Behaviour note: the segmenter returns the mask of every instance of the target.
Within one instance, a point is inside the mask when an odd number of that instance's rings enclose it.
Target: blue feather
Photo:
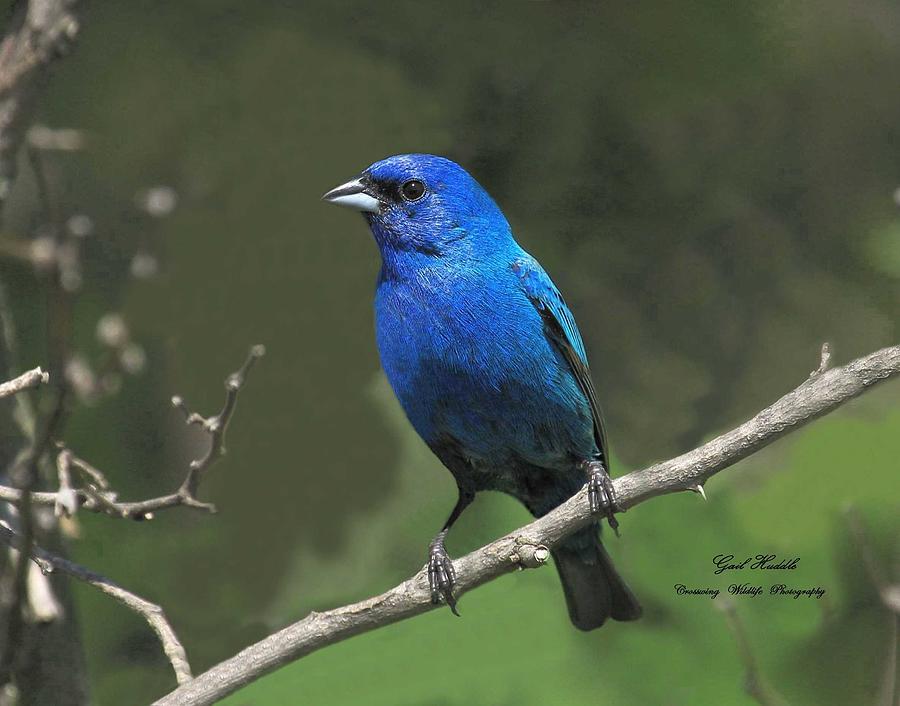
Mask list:
[[[607,440],[591,377],[585,348],[573,316],[553,282],[537,261],[520,247],[499,207],[472,177],[451,160],[429,155],[399,155],[371,165],[359,178],[332,191],[325,197],[364,210],[383,259],[375,299],[376,338],[383,368],[412,426],[455,476],[461,497],[445,527],[446,531],[477,490],[499,490],[517,497],[536,515],[542,515],[574,494],[585,482],[583,462],[607,458]],[[592,527],[572,537],[555,553],[573,622],[584,630],[599,626],[608,615],[621,619],[637,618],[639,607],[612,567]],[[432,559],[440,564],[446,558],[440,534],[432,548]]]

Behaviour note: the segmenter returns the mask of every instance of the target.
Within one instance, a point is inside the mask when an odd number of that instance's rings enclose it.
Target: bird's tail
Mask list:
[[[601,627],[609,617],[621,621],[637,620],[643,611],[636,598],[614,567],[612,561],[602,544],[596,527],[589,527],[569,538],[552,552],[560,576],[571,620],[576,627],[586,631]]]

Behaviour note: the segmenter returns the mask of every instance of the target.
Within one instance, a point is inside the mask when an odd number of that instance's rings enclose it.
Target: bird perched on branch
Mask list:
[[[518,245],[502,212],[485,190],[460,165],[439,156],[412,154],[391,157],[370,166],[356,178],[324,194],[323,200],[362,211],[378,244],[382,260],[375,301],[377,343],[385,373],[413,427],[453,475],[460,491],[458,501],[429,549],[428,572],[433,602],[445,601],[456,614],[453,565],[443,545],[447,532],[479,490],[504,491],[521,501],[534,516],[541,517],[576,493],[587,481],[592,512],[605,515],[615,528],[615,500],[609,476],[605,428],[579,330],[559,291],[537,261]],[[609,618],[632,621],[641,615],[639,603],[611,564],[595,523],[571,536],[552,550],[573,624],[586,631],[600,626]]]

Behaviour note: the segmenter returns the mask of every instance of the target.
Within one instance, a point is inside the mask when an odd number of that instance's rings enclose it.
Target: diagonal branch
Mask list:
[[[886,348],[838,368],[829,369],[825,359],[810,379],[740,426],[683,455],[614,480],[619,505],[625,510],[658,495],[699,488],[713,475],[766,446],[782,436],[827,413],[882,381],[900,373],[900,346]],[[280,667],[331,644],[433,610],[426,572],[422,570],[400,585],[376,597],[322,613],[313,613],[247,648],[158,700],[154,706],[202,706],[211,704]],[[546,548],[555,546],[564,538],[592,521],[584,488],[571,499],[543,517],[455,561],[458,594],[460,595],[519,567],[539,565],[546,556]]]
[[[45,575],[58,571],[85,582],[101,590],[144,618],[158,637],[165,653],[171,664],[179,684],[185,683],[191,679],[192,675],[185,651],[161,607],[125,589],[109,579],[88,569],[50,553],[32,544],[30,550],[30,557]],[[0,539],[21,551],[23,543],[22,537],[5,525],[0,523]]]

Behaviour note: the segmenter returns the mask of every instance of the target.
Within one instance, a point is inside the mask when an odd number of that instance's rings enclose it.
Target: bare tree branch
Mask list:
[[[16,4],[10,30],[0,43],[0,209],[4,204],[16,175],[17,153],[30,117],[33,98],[43,70],[55,57],[65,51],[77,33],[78,23],[71,11],[76,0],[30,0]],[[26,555],[35,537],[31,495],[39,483],[40,467],[45,452],[63,425],[67,409],[68,385],[64,375],[54,374],[54,402],[49,413],[37,421],[35,436],[26,452],[13,464],[10,474],[12,484],[22,494],[17,504],[18,517]],[[66,365],[71,329],[71,288],[64,285],[62,260],[55,260],[47,273],[49,303],[47,323],[50,370],[62,371]],[[7,612],[6,640],[0,653],[0,685],[5,686],[15,679],[15,664],[25,632],[22,607],[27,600],[29,563],[21,556],[14,567],[13,599]],[[58,220],[58,212],[51,212],[49,194],[42,163],[35,149],[30,151],[40,199],[44,202],[49,222]],[[63,240],[63,229],[55,228],[54,241],[58,246]]]
[[[0,399],[16,394],[27,389],[37,387],[42,384],[46,384],[49,380],[49,374],[44,372],[39,366],[7,382],[0,383]]]
[[[145,619],[158,637],[165,653],[171,664],[179,684],[185,683],[191,679],[192,675],[185,651],[160,606],[138,596],[99,574],[60,557],[54,555],[32,544],[30,550],[30,557],[44,574],[48,574],[59,571],[91,585],[109,595]],[[0,538],[21,552],[23,547],[23,538],[5,525],[0,524]]]
[[[619,506],[625,510],[658,495],[699,488],[713,475],[766,446],[782,436],[827,413],[882,381],[900,373],[900,346],[886,348],[836,369],[821,365],[814,376],[745,423],[686,454],[613,480]],[[341,640],[407,619],[433,609],[425,569],[413,577],[381,595],[323,613],[315,613],[259,641],[158,700],[154,706],[205,706],[233,693],[241,687],[286,664]],[[580,528],[592,522],[585,488],[571,499],[543,517],[455,561],[458,596],[519,567],[542,564],[538,557]]]
[[[0,44],[0,209],[6,200],[16,175],[17,154],[28,127],[36,93],[42,74],[55,57],[65,52],[77,36],[79,25],[73,12],[77,0],[29,0],[29,2],[20,2],[15,10],[7,33]]]
[[[50,444],[63,411],[59,403],[43,423],[31,446],[14,466],[26,477],[20,487],[0,486],[0,499],[15,503],[21,517],[30,519],[32,505],[52,505],[56,514],[71,516],[80,506],[119,517],[150,519],[154,510],[181,505],[214,511],[214,506],[197,500],[196,494],[202,474],[224,455],[225,432],[236,408],[238,394],[255,362],[265,354],[264,346],[252,346],[244,364],[225,379],[226,396],[221,412],[209,417],[189,412],[180,398],[173,398],[174,405],[183,410],[188,424],[199,424],[210,436],[210,446],[201,458],[191,461],[186,477],[178,491],[172,494],[138,502],[118,502],[103,473],[59,443],[56,464],[59,487],[57,492],[40,492],[32,489],[37,477],[37,463]],[[166,619],[161,607],[135,595],[102,576],[37,547],[34,541],[32,523],[22,522],[21,534],[0,523],[0,537],[18,551],[16,566],[17,603],[10,609],[9,634],[0,658],[0,680],[8,680],[17,646],[22,623],[20,602],[26,591],[28,576],[34,577],[33,566],[24,557],[29,556],[40,567],[43,577],[56,569],[93,585],[142,615],[155,631],[175,672],[178,683],[184,683],[192,677],[184,649]],[[76,488],[73,483],[73,471],[77,471],[87,482],[86,487]],[[45,602],[43,614],[49,615],[52,607]]]
[[[80,28],[74,11],[78,0],[20,0],[7,6],[8,16],[0,46],[0,215],[15,182],[19,149],[29,128],[37,97],[48,73],[47,69],[54,59],[68,50]],[[12,565],[17,578],[11,587],[15,599],[7,607],[8,638],[16,639],[25,593],[32,618],[39,622],[49,623],[36,630],[29,628],[26,636],[33,644],[27,655],[20,645],[4,644],[0,656],[0,675],[4,696],[20,692],[24,701],[42,701],[52,694],[55,702],[75,706],[87,702],[85,666],[77,627],[73,621],[59,620],[66,597],[60,602],[46,577],[24,559]],[[27,464],[24,479],[10,479],[24,494],[17,504],[24,535],[32,535],[31,498],[38,460]],[[14,412],[2,421],[18,424],[26,441],[41,434],[38,418],[25,396],[18,395]],[[4,344],[0,349],[0,375],[11,375],[11,342],[13,334],[4,294],[0,291],[0,315]],[[14,667],[14,684],[8,681],[9,652],[18,650],[19,657]],[[62,370],[52,360],[50,367],[62,379]],[[3,466],[11,460],[4,454]]]
[[[17,508],[23,547],[31,547],[35,537],[35,521],[32,510],[32,495],[39,480],[39,466],[44,453],[61,424],[64,414],[65,384],[56,388],[54,405],[49,413],[38,422],[35,437],[25,452],[13,463],[10,476],[20,494]],[[7,613],[6,639],[0,657],[0,685],[6,686],[13,677],[16,656],[24,630],[22,606],[26,603],[28,592],[28,562],[20,556],[14,567],[13,598]]]
[[[188,425],[197,424],[209,433],[211,442],[207,453],[201,458],[191,462],[187,476],[176,495],[181,499],[181,503],[190,506],[215,511],[215,507],[208,503],[202,503],[196,499],[196,494],[201,478],[209,468],[225,454],[225,434],[236,405],[238,393],[242,386],[248,373],[257,360],[265,355],[265,346],[255,345],[251,349],[246,360],[239,370],[228,377],[225,382],[226,398],[223,408],[217,415],[205,418],[198,414],[189,411],[183,399],[177,396],[172,398],[172,404],[183,412]]]
[[[217,414],[207,417],[188,411],[181,397],[173,397],[173,405],[184,413],[187,424],[201,426],[210,436],[210,446],[203,456],[190,462],[186,476],[178,490],[169,494],[144,500],[129,502],[119,501],[115,493],[111,490],[104,474],[89,463],[76,456],[62,444],[58,444],[60,451],[56,460],[61,488],[57,491],[33,491],[28,495],[33,506],[53,506],[58,513],[72,514],[80,508],[117,517],[142,520],[152,518],[154,512],[174,507],[183,506],[214,512],[216,506],[199,500],[196,495],[202,475],[225,454],[225,433],[236,408],[238,395],[251,368],[265,353],[264,345],[256,345],[251,348],[245,361],[238,371],[228,376],[225,381],[226,398],[222,408]],[[0,501],[20,503],[24,496],[21,489],[0,485]],[[74,468],[88,480],[85,486],[76,488],[72,483],[71,472]]]

